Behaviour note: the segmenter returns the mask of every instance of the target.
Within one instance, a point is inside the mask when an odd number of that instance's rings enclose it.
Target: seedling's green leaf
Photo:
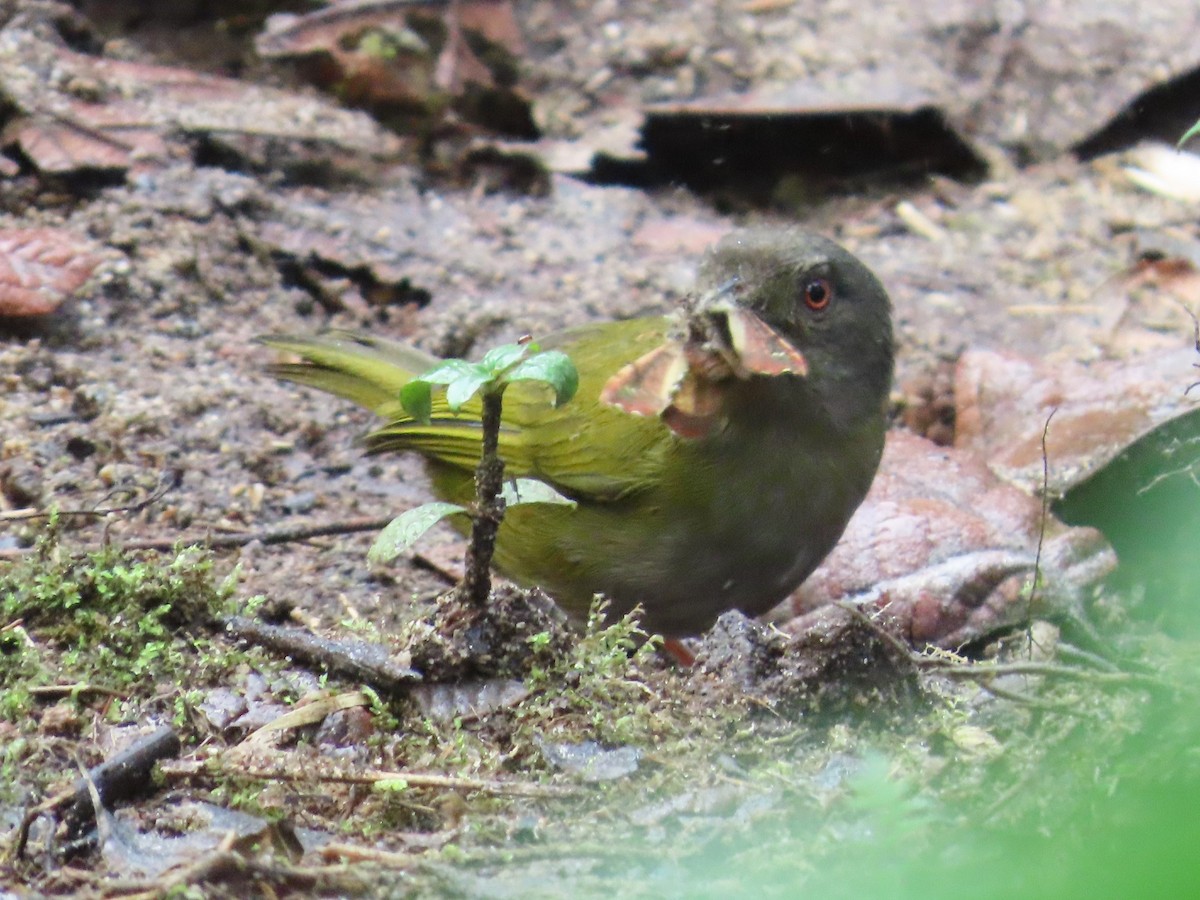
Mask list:
[[[1197,121],[1192,127],[1187,130],[1179,140],[1177,146],[1178,148],[1182,148],[1189,140],[1198,134],[1200,134],[1200,121]]]
[[[420,424],[429,424],[431,420],[432,407],[431,388],[428,382],[418,379],[406,383],[401,389],[399,398],[404,411]]]
[[[529,346],[520,344],[509,344],[494,348],[486,353],[481,361],[480,365],[494,375],[500,374],[521,360],[529,351]]]
[[[373,563],[388,563],[407,550],[435,524],[448,516],[466,513],[466,509],[460,505],[444,502],[431,502],[406,511],[391,521],[378,536],[368,552],[368,560]]]
[[[439,363],[429,370],[422,374],[417,376],[417,380],[433,384],[449,385],[461,378],[477,374],[486,373],[482,366],[459,359],[448,359]]]
[[[546,483],[536,479],[526,478],[517,478],[505,481],[501,494],[506,506],[534,503],[551,503],[575,507],[577,502],[565,496]]]
[[[558,351],[545,351],[522,360],[504,376],[505,381],[532,380],[542,381],[550,385],[555,392],[555,406],[560,406],[570,400],[578,389],[578,372],[567,355]]]
[[[493,381],[495,376],[481,366],[475,366],[473,371],[462,373],[460,377],[448,383],[446,391],[446,402],[450,409],[456,412],[482,387]]]
[[[483,386],[494,380],[495,374],[485,366],[456,359],[449,359],[441,362],[426,372],[417,376],[400,390],[400,402],[405,411],[416,420],[426,425],[431,421],[432,407],[430,385],[446,385],[446,403],[455,413]]]

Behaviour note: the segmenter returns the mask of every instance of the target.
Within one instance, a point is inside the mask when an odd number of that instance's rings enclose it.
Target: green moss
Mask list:
[[[33,708],[32,687],[53,684],[86,684],[133,698],[164,684],[179,685],[175,713],[180,720],[186,708],[182,686],[198,673],[227,666],[229,651],[211,640],[209,625],[231,606],[237,573],[221,582],[215,580],[210,556],[196,548],[182,548],[164,559],[151,555],[136,556],[112,545],[84,554],[72,552],[61,544],[54,518],[29,556],[0,569],[0,681],[0,718],[25,725]]]

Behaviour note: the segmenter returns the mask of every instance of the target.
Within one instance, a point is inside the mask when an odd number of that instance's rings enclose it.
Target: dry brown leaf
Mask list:
[[[344,110],[314,98],[188,70],[81,54],[18,29],[0,34],[0,55],[8,55],[12,63],[0,68],[0,90],[19,111],[4,133],[43,172],[61,173],[92,169],[120,171],[168,162],[172,156],[187,155],[191,151],[181,138],[192,133],[222,140],[240,137],[287,140],[334,147],[364,157],[387,157],[400,152],[400,142],[362,114]]]
[[[167,144],[152,128],[132,124],[119,107],[127,104],[105,107],[67,101],[72,110],[71,117],[39,115],[17,120],[6,132],[6,138],[19,144],[23,152],[45,173],[65,173],[83,170],[124,170],[139,162],[164,162],[169,156]]]
[[[660,416],[672,431],[686,439],[697,439],[709,435],[723,422],[728,385],[752,375],[808,375],[808,362],[785,337],[761,320],[754,312],[734,303],[726,294],[738,287],[733,283],[707,297],[685,301],[665,342],[615,373],[605,384],[600,396],[601,402],[635,415]]]
[[[1188,309],[1200,309],[1200,273],[1192,260],[1179,257],[1164,257],[1162,258],[1144,258],[1138,261],[1126,275],[1124,280],[1126,288],[1134,288],[1146,285],[1152,285],[1169,293]]]
[[[280,732],[319,723],[334,712],[354,707],[369,706],[370,698],[362,692],[355,691],[319,698],[294,708],[261,726],[245,738],[246,743],[265,743]]]
[[[1040,501],[993,476],[979,459],[903,432],[891,432],[876,481],[834,551],[792,597],[787,608],[790,615],[802,617],[789,623],[786,630],[804,630],[808,615],[834,601],[850,600],[872,610],[883,610],[914,645],[958,646],[1027,620],[1030,615],[1045,612],[1044,605],[1030,609],[1027,587],[1034,570],[1043,513]],[[1052,518],[1048,520],[1041,561],[1040,598],[1053,609],[1072,609],[1089,587],[1111,572],[1117,560],[1099,532],[1089,528],[1067,527]]]
[[[1098,470],[1146,432],[1196,408],[1200,399],[1184,392],[1195,379],[1196,353],[1189,340],[1179,340],[1177,351],[1152,353],[1129,359],[1085,364],[1035,360],[989,351],[971,351],[961,356],[956,376],[956,447],[973,451],[1003,477],[1029,490],[1039,490],[1043,479],[1043,429],[1049,490],[1057,496]]]
[[[52,312],[87,281],[101,260],[89,243],[73,232],[52,228],[0,229],[0,317],[25,317],[46,315]]]

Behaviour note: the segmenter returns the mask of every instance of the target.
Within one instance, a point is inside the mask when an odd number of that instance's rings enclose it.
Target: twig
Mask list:
[[[423,860],[423,854],[385,850],[378,848],[339,843],[330,843],[321,848],[321,859],[357,863],[373,863],[389,868],[407,868]]]
[[[321,637],[297,628],[273,625],[238,616],[223,620],[224,630],[228,634],[297,660],[320,666],[390,693],[401,692],[422,681],[421,673],[393,659],[387,646],[356,640],[338,640]]]
[[[181,748],[181,741],[174,729],[169,726],[163,726],[133,744],[110,759],[93,768],[73,786],[74,798],[64,817],[82,824],[95,815],[91,792],[93,783],[99,799],[107,807],[118,801],[135,795],[151,784],[152,769],[156,763],[178,754]]]
[[[149,900],[168,896],[170,892],[178,888],[208,882],[225,875],[244,875],[249,860],[234,852],[233,848],[237,840],[237,833],[230,830],[213,850],[190,863],[155,881],[146,889],[127,895],[128,900]]]
[[[413,566],[429,572],[449,586],[457,585],[460,580],[459,576],[438,563],[430,557],[420,553],[414,553],[411,559]]]
[[[1180,304],[1184,309],[1192,320],[1194,328],[1194,346],[1197,354],[1200,354],[1200,320],[1192,310],[1181,301]],[[1185,391],[1185,397],[1195,388],[1200,386],[1200,380],[1191,384]],[[1193,367],[1200,368],[1200,362],[1193,363]]]
[[[98,800],[106,806],[137,793],[150,783],[153,766],[164,759],[177,755],[181,746],[180,738],[170,726],[163,726],[106,761],[91,769],[70,788],[53,796],[26,813],[18,829],[11,853],[13,859],[19,859],[23,856],[33,822],[45,813],[66,807],[62,817],[70,826],[70,831],[76,831],[96,814],[91,791],[95,790]]]
[[[1098,654],[1083,649],[1073,644],[1060,641],[1055,648],[1055,655],[1061,658],[1086,663],[1101,671],[1116,672],[1121,671],[1120,667],[1110,660]]]
[[[1000,687],[990,682],[985,682],[980,685],[981,689],[999,698],[1033,708],[1048,711],[1065,713],[1070,715],[1083,716],[1093,719],[1097,718],[1094,714],[1080,710],[1076,704],[1049,701]]]
[[[87,683],[75,683],[34,686],[27,689],[32,696],[45,697],[79,696],[89,694],[101,694],[116,697],[124,697],[128,695],[128,691],[123,691]]]
[[[468,866],[491,865],[511,865],[542,860],[585,859],[609,859],[615,857],[627,862],[634,860],[648,861],[661,860],[661,852],[652,846],[635,846],[627,844],[583,842],[577,840],[569,843],[548,843],[536,846],[515,847],[475,848],[462,852],[461,865]]]
[[[1098,683],[1139,684],[1147,687],[1162,688],[1171,686],[1161,680],[1145,674],[1119,671],[1105,667],[1105,672],[1048,663],[1025,661],[1009,663],[973,663],[937,656],[919,654],[850,601],[841,601],[837,605],[868,625],[916,667],[953,677],[983,680],[1003,675],[1024,674],[1067,678]]]
[[[56,515],[60,518],[83,517],[97,518],[117,513],[129,513],[138,512],[155,503],[180,484],[181,476],[177,470],[170,470],[160,475],[159,483],[151,494],[141,500],[117,506],[101,507],[89,510],[81,509],[57,510],[49,510],[30,508],[0,512],[0,521],[20,521],[51,517]]]
[[[300,541],[316,538],[380,530],[390,522],[392,517],[382,518],[358,518],[320,525],[287,526],[276,529],[215,537],[210,536],[178,538],[172,540],[160,539],[127,542],[122,545],[127,550],[170,550],[181,544],[200,544],[211,549],[228,549],[244,546],[256,541],[266,545],[270,545]]]
[[[1098,672],[1086,669],[1047,663],[1025,661],[1008,663],[979,663],[965,664],[945,661],[940,659],[924,657],[921,663],[922,667],[952,677],[983,679],[1006,675],[1022,674],[1064,678],[1099,683],[1134,684],[1160,688],[1170,686],[1158,679],[1137,673],[1117,672]]]
[[[340,895],[360,894],[369,890],[365,877],[350,870],[344,865],[295,866],[271,860],[259,860],[239,852],[237,832],[229,832],[216,848],[193,862],[167,873],[162,877],[149,882],[103,883],[111,891],[123,891],[124,900],[154,900],[175,895],[181,888],[237,879],[236,884],[244,886],[259,880],[294,891],[300,896],[331,892]]]
[[[537,797],[559,797],[574,796],[581,792],[576,787],[476,779],[436,774],[401,771],[374,770],[327,772],[281,768],[257,768],[238,763],[227,768],[221,767],[218,758],[203,764],[193,761],[162,765],[161,771],[165,778],[179,780],[220,775],[222,777],[272,781],[375,785],[388,782],[402,782],[409,787],[483,792],[491,794]],[[214,771],[212,764],[215,760],[219,771]]]
[[[271,545],[308,540],[313,538],[333,536],[380,530],[390,522],[392,517],[382,518],[357,518],[321,525],[289,526],[276,529],[213,537],[210,533],[197,535],[127,541],[120,544],[123,549],[131,551],[152,551],[169,552],[180,546],[200,545],[214,550],[242,547],[257,541],[265,545]],[[34,548],[23,548],[16,550],[0,550],[0,559],[21,556],[33,552]]]
[[[1033,778],[1033,772],[1026,772],[1018,780],[1007,787],[981,815],[980,819],[984,821],[991,820],[1010,801],[1027,788]]]
[[[1045,421],[1041,437],[1042,480],[1041,503],[1041,512],[1038,537],[1033,570],[1026,606],[1026,623],[1033,623],[1033,606],[1041,574],[1041,563],[1049,514],[1049,467],[1047,447],[1048,432],[1051,421],[1058,410],[1057,406],[1050,411]],[[1031,626],[1026,628],[1027,640],[1027,655],[1032,659],[1033,653],[1033,632]]]

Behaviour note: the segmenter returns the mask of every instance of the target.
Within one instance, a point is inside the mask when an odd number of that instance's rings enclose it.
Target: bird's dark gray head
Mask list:
[[[719,242],[702,263],[700,289],[710,291],[737,279],[736,302],[753,309],[762,320],[786,336],[809,362],[809,375],[804,379],[834,423],[853,424],[878,414],[889,393],[893,375],[894,348],[890,301],[882,285],[861,261],[833,241],[801,229],[756,227],[735,232]]]

